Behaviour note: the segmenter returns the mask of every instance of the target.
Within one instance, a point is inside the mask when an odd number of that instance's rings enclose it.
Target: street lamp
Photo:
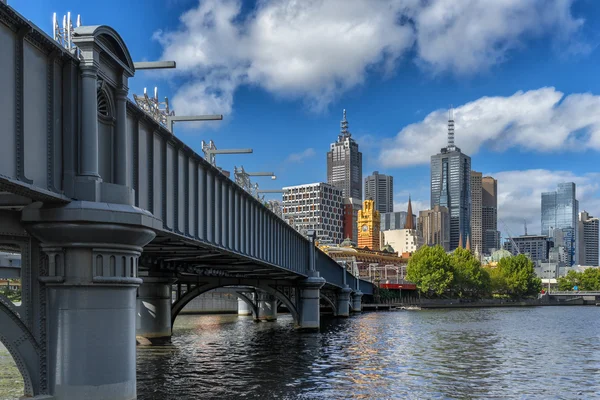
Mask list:
[[[218,150],[212,140],[210,140],[209,143],[203,141],[201,142],[202,150],[204,154],[204,158],[212,165],[216,167],[216,154],[246,154],[253,153],[253,149],[224,149]]]

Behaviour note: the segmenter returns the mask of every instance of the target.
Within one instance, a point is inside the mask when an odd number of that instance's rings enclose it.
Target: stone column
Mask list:
[[[355,312],[361,312],[362,310],[362,306],[361,302],[363,293],[359,290],[354,292],[353,292],[351,296],[352,298],[352,311]]]
[[[114,161],[115,183],[119,185],[127,185],[127,158],[129,153],[127,150],[127,114],[126,107],[128,91],[126,87],[116,90],[116,127],[114,151]]]
[[[264,292],[257,292],[257,308],[258,310],[257,321],[277,321],[277,311],[276,307],[277,305],[277,301],[274,296],[271,295]]]
[[[170,342],[172,332],[171,319],[172,289],[173,279],[162,277],[143,277],[143,282],[138,289],[137,306],[136,333],[136,337],[147,339],[152,344],[161,344]],[[137,340],[141,343],[146,342],[142,340]]]
[[[136,311],[136,289],[141,282],[137,275],[137,262],[143,246],[153,239],[155,234],[151,228],[156,222],[151,215],[133,207],[121,207],[119,214],[112,211],[106,204],[72,202],[63,207],[47,208],[27,207],[22,214],[22,220],[29,232],[38,240],[47,260],[39,278],[46,285],[47,299],[47,373],[49,393],[54,400],[75,399],[97,400],[102,399],[130,400],[136,398],[136,351],[135,347]]]
[[[325,283],[325,279],[319,276],[318,272],[312,272],[312,276],[310,276],[300,283],[300,294],[299,315],[298,328],[304,330],[318,330],[320,325],[320,289]]]
[[[238,315],[241,316],[248,316],[252,315],[252,311],[250,307],[247,302],[240,298],[238,298]]]
[[[95,178],[99,178],[98,167],[98,124],[97,79],[98,66],[91,64],[80,66],[81,72],[81,125],[79,150],[80,150],[79,162],[80,168],[79,175]]]
[[[346,287],[341,289],[337,291],[337,302],[336,306],[337,310],[337,317],[349,317],[350,303],[350,295],[353,290],[346,286]]]

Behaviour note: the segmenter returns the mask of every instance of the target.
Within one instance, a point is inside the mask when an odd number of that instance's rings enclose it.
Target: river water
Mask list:
[[[319,333],[301,333],[294,330],[291,316],[283,315],[274,323],[254,323],[251,318],[230,315],[212,316],[181,316],[177,318],[171,346],[138,347],[138,397],[143,400],[156,399],[447,399],[508,399],[600,399],[600,307],[560,307],[430,310],[365,313],[346,319],[324,319]],[[19,379],[0,350],[0,399],[14,397],[19,391]]]

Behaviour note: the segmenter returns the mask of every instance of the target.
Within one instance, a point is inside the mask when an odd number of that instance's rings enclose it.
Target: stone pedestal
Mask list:
[[[349,287],[344,287],[346,288],[340,289],[337,293],[337,305],[336,303],[337,312],[336,316],[341,317],[349,317],[350,311],[350,299],[352,291]]]
[[[247,302],[240,298],[238,298],[238,315],[241,316],[248,316],[252,315],[252,311],[250,306]]]
[[[143,282],[138,289],[137,306],[136,331],[136,337],[148,339],[151,344],[161,344],[170,342],[172,332],[171,317],[172,286],[173,280],[169,278],[159,277],[143,277]],[[144,341],[137,340],[141,343]]]
[[[47,296],[47,312],[46,333],[48,390],[55,400],[72,399],[105,399],[128,400],[136,398],[136,351],[135,347],[136,313],[136,289],[142,281],[137,276],[137,262],[143,247],[156,236],[152,229],[154,217],[132,206],[121,206],[118,213],[105,203],[72,202],[66,206],[54,208],[39,208],[31,206],[23,210],[22,219],[29,232],[40,241],[41,248],[47,257],[38,279],[45,284]]]
[[[260,321],[277,321],[277,301],[274,296],[263,292],[257,292],[257,307],[258,311],[257,320]]]
[[[300,283],[300,295],[299,314],[298,329],[305,330],[318,330],[320,326],[320,289],[325,283],[325,279],[320,277],[319,276],[318,272],[312,272],[310,276]]]
[[[361,312],[362,310],[362,304],[361,302],[363,293],[359,291],[357,291],[352,293],[351,297],[352,301],[352,311],[355,312]]]

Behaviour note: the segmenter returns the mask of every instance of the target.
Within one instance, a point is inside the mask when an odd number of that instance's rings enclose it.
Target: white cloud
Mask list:
[[[312,148],[308,148],[303,151],[298,153],[293,153],[289,155],[286,159],[286,162],[291,163],[301,163],[307,159],[313,157],[316,153],[314,149]]]
[[[418,0],[305,0],[262,0],[250,12],[242,14],[242,0],[204,0],[181,16],[181,26],[175,31],[155,32],[154,36],[164,47],[162,58],[176,60],[178,65],[176,72],[186,75],[190,80],[172,99],[178,113],[230,113],[236,88],[244,84],[258,86],[278,96],[304,99],[311,108],[319,110],[324,108],[342,93],[365,82],[367,71],[376,70],[384,74],[392,74],[401,57],[414,51],[417,62],[433,72],[451,71],[458,74],[484,69],[505,59],[509,50],[521,46],[529,37],[547,35],[567,40],[578,30],[583,21],[573,19],[570,10],[573,0],[497,0],[486,2],[471,0],[432,0],[425,2]]]
[[[541,229],[541,192],[556,191],[557,184],[563,182],[575,182],[577,197],[579,201],[580,211],[585,210],[595,216],[600,215],[600,173],[590,173],[582,175],[578,175],[565,171],[553,171],[541,169],[523,170],[497,172],[489,174],[498,180],[498,205],[499,219],[498,228],[505,234],[506,230],[502,222],[506,224],[513,235],[522,235],[524,231],[524,219],[527,223],[529,234],[539,234]]]
[[[425,201],[416,199],[411,199],[411,204],[413,213],[418,217],[420,211],[429,209],[429,200]],[[398,212],[401,211],[407,211],[408,207],[408,200],[402,202],[394,202],[394,211]]]
[[[513,147],[536,151],[571,150],[600,149],[600,97],[587,93],[566,95],[551,87],[524,92],[520,91],[509,97],[484,97],[456,108],[454,113],[455,125],[455,142],[466,154],[473,155],[485,144],[496,150],[503,150]],[[447,117],[446,110],[436,110],[425,117],[424,121],[406,126],[385,147],[380,153],[379,160],[384,167],[395,167],[428,163],[432,154],[436,154],[447,142]]]

